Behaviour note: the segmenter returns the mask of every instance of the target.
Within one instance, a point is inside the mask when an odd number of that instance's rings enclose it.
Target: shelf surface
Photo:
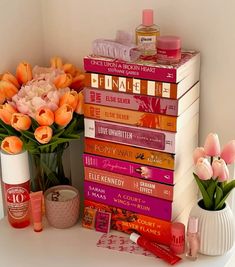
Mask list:
[[[125,267],[129,266],[142,267],[152,267],[156,266],[161,267],[170,266],[160,259],[111,250],[104,248],[97,247],[96,244],[102,234],[88,229],[83,228],[78,224],[71,228],[62,230],[53,228],[45,224],[44,230],[38,234],[33,231],[32,226],[22,229],[15,229],[10,226],[6,218],[0,221],[0,266],[13,267],[52,267],[50,266],[62,267],[66,266],[71,267],[89,267],[93,266],[100,267]],[[217,267],[228,267],[233,266],[231,259],[235,252],[235,248],[225,255],[218,257],[211,257],[200,255],[198,261],[192,262],[186,259],[175,265],[185,267],[206,267],[210,266]],[[112,231],[114,235],[126,236],[123,233]]]

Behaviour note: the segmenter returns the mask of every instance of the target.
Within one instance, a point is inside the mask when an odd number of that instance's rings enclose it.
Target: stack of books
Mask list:
[[[133,63],[129,63],[108,58],[89,56],[84,58],[84,67],[86,71],[86,86],[84,90],[85,102],[84,110],[85,120],[85,150],[84,157],[85,179],[85,207],[106,211],[112,213],[111,228],[129,233],[134,231],[146,235],[150,238],[164,244],[169,244],[171,222],[179,218],[183,213],[197,197],[197,188],[193,180],[193,165],[192,154],[198,143],[199,104],[199,77],[200,55],[196,52],[183,52],[181,63],[174,65],[159,65],[155,63],[141,61]]]

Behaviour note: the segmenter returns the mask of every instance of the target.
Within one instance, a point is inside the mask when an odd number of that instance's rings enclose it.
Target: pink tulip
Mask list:
[[[228,164],[232,164],[235,160],[235,140],[231,140],[230,142],[225,145],[221,153],[221,158]]]
[[[217,134],[210,133],[207,137],[205,141],[204,147],[206,155],[209,156],[219,156],[220,154],[220,144],[219,139]]]
[[[193,154],[193,158],[195,166],[196,165],[199,158],[204,157],[202,158],[206,157],[205,151],[203,147],[198,147],[194,150]]]
[[[203,180],[208,180],[212,178],[213,172],[212,168],[209,162],[206,158],[201,157],[201,158],[198,159],[196,166],[196,168],[195,172],[200,179]]]
[[[218,160],[214,160],[212,164],[213,173],[213,177],[218,179],[219,182],[223,182],[227,180],[228,180],[229,176],[229,171],[227,166],[224,160],[222,159]]]

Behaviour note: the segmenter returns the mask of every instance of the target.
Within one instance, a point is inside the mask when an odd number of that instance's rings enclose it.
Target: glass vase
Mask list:
[[[62,185],[70,185],[71,181],[70,178],[70,174],[68,175],[65,174],[64,161],[63,159],[64,153],[67,147],[61,148],[61,147],[52,152],[32,153],[30,154],[31,158],[31,182],[30,187],[33,192],[42,190],[44,192],[49,188],[53,186]]]

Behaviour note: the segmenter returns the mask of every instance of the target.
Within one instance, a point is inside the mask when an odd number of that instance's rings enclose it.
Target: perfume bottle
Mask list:
[[[200,245],[199,235],[198,230],[198,218],[193,216],[191,217],[189,217],[187,229],[187,248],[186,257],[191,260],[195,261],[197,258],[198,253]]]
[[[149,56],[154,55],[156,54],[156,50],[157,38],[160,34],[160,30],[159,26],[155,25],[153,21],[153,10],[151,9],[144,9],[142,15],[142,24],[137,27],[136,30],[136,44],[139,50],[143,56]]]
[[[15,228],[24,228],[30,224],[30,210],[29,206],[30,196],[29,197],[30,189],[30,175],[29,166],[28,155],[27,151],[17,154],[12,155],[5,152],[2,150],[0,154],[1,156],[2,178],[4,186],[6,209],[7,207],[8,220],[11,226]]]

